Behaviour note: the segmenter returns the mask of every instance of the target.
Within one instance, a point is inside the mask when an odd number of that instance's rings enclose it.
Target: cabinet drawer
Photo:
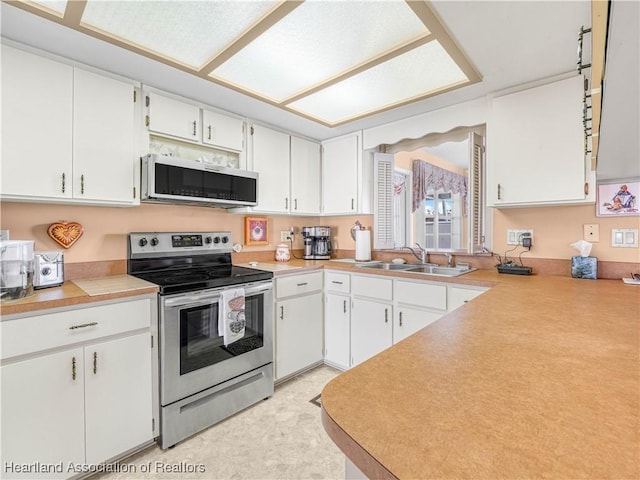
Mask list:
[[[480,290],[454,287],[450,287],[449,298],[449,310],[452,310],[466,303],[477,296],[483,293],[486,290]]]
[[[447,287],[443,285],[439,285],[401,281],[396,281],[396,299],[398,303],[414,305],[442,310],[447,310]]]
[[[321,291],[323,287],[322,280],[322,271],[307,274],[286,276],[281,278],[276,278],[275,282],[276,286],[276,297],[280,299],[291,296],[317,291]]]
[[[77,309],[69,311],[39,315],[0,322],[1,342],[2,350],[1,354],[3,359],[80,342],[84,342],[107,336],[150,327],[151,313],[151,298]]]
[[[325,289],[328,291],[340,293],[350,293],[350,276],[349,274],[333,272],[329,271],[325,273]]]
[[[393,281],[389,278],[362,276],[354,275],[352,279],[352,286],[354,295],[374,298],[378,300],[382,300],[391,301],[393,296]]]

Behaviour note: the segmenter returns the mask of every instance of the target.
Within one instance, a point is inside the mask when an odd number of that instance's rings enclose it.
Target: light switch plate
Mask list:
[[[527,233],[531,238],[533,243],[533,229],[507,229],[507,245],[522,245],[522,236],[526,236]]]
[[[638,229],[611,229],[611,246],[621,248],[638,248]]]
[[[10,238],[9,234],[9,230],[0,230],[0,240],[9,240]]]

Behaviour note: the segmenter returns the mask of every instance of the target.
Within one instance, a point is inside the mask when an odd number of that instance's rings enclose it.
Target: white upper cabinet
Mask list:
[[[243,129],[244,123],[241,119],[229,117],[209,110],[203,109],[202,114],[203,118],[202,125],[202,143],[227,150],[231,150],[241,152],[244,148],[244,131]]]
[[[340,214],[352,214],[358,212],[358,166],[361,158],[360,143],[360,135],[353,134],[343,137],[323,142],[322,171],[323,199],[323,214],[327,215]]]
[[[291,199],[290,212],[296,214],[314,214],[316,215],[320,213],[320,177],[321,173],[320,160],[320,144],[292,136],[290,150],[291,158],[290,170],[291,180]]]
[[[290,140],[287,134],[254,124],[251,134],[253,166],[253,170],[259,174],[258,185],[258,204],[253,211],[277,213],[288,213],[290,206],[289,188],[290,182],[289,166],[290,148]]]
[[[195,105],[164,96],[155,92],[150,91],[145,93],[145,99],[148,109],[148,116],[147,120],[149,131],[174,137],[187,140],[196,141],[200,141],[200,116],[199,107]]]
[[[7,46],[2,44],[2,140],[1,191],[3,196],[33,196],[57,198],[71,198],[72,156],[73,74],[73,67],[63,64]]]
[[[585,154],[585,138],[582,120],[583,110],[584,81],[582,75],[494,98],[487,136],[488,204],[495,207],[512,206],[568,204],[593,202],[595,185],[587,185],[593,178],[590,171],[590,160]]]
[[[92,200],[122,202],[132,202],[134,198],[135,173],[134,164],[134,85],[75,68],[74,72],[73,175],[73,198]]]
[[[135,185],[134,124],[135,117],[134,84],[107,77],[7,46],[2,45],[2,122],[3,126],[2,147],[2,197],[7,200],[118,205],[132,205],[138,202],[134,189]]]

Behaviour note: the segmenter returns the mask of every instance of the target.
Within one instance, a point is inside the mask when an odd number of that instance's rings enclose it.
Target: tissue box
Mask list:
[[[573,256],[571,259],[571,274],[573,278],[578,278],[597,279],[597,257],[591,257]]]

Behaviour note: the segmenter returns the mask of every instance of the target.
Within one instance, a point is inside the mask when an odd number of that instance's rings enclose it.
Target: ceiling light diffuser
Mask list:
[[[272,1],[156,1],[88,0],[82,19],[82,24],[109,34],[117,39],[134,45],[197,70],[205,64],[269,11],[278,2]]]

